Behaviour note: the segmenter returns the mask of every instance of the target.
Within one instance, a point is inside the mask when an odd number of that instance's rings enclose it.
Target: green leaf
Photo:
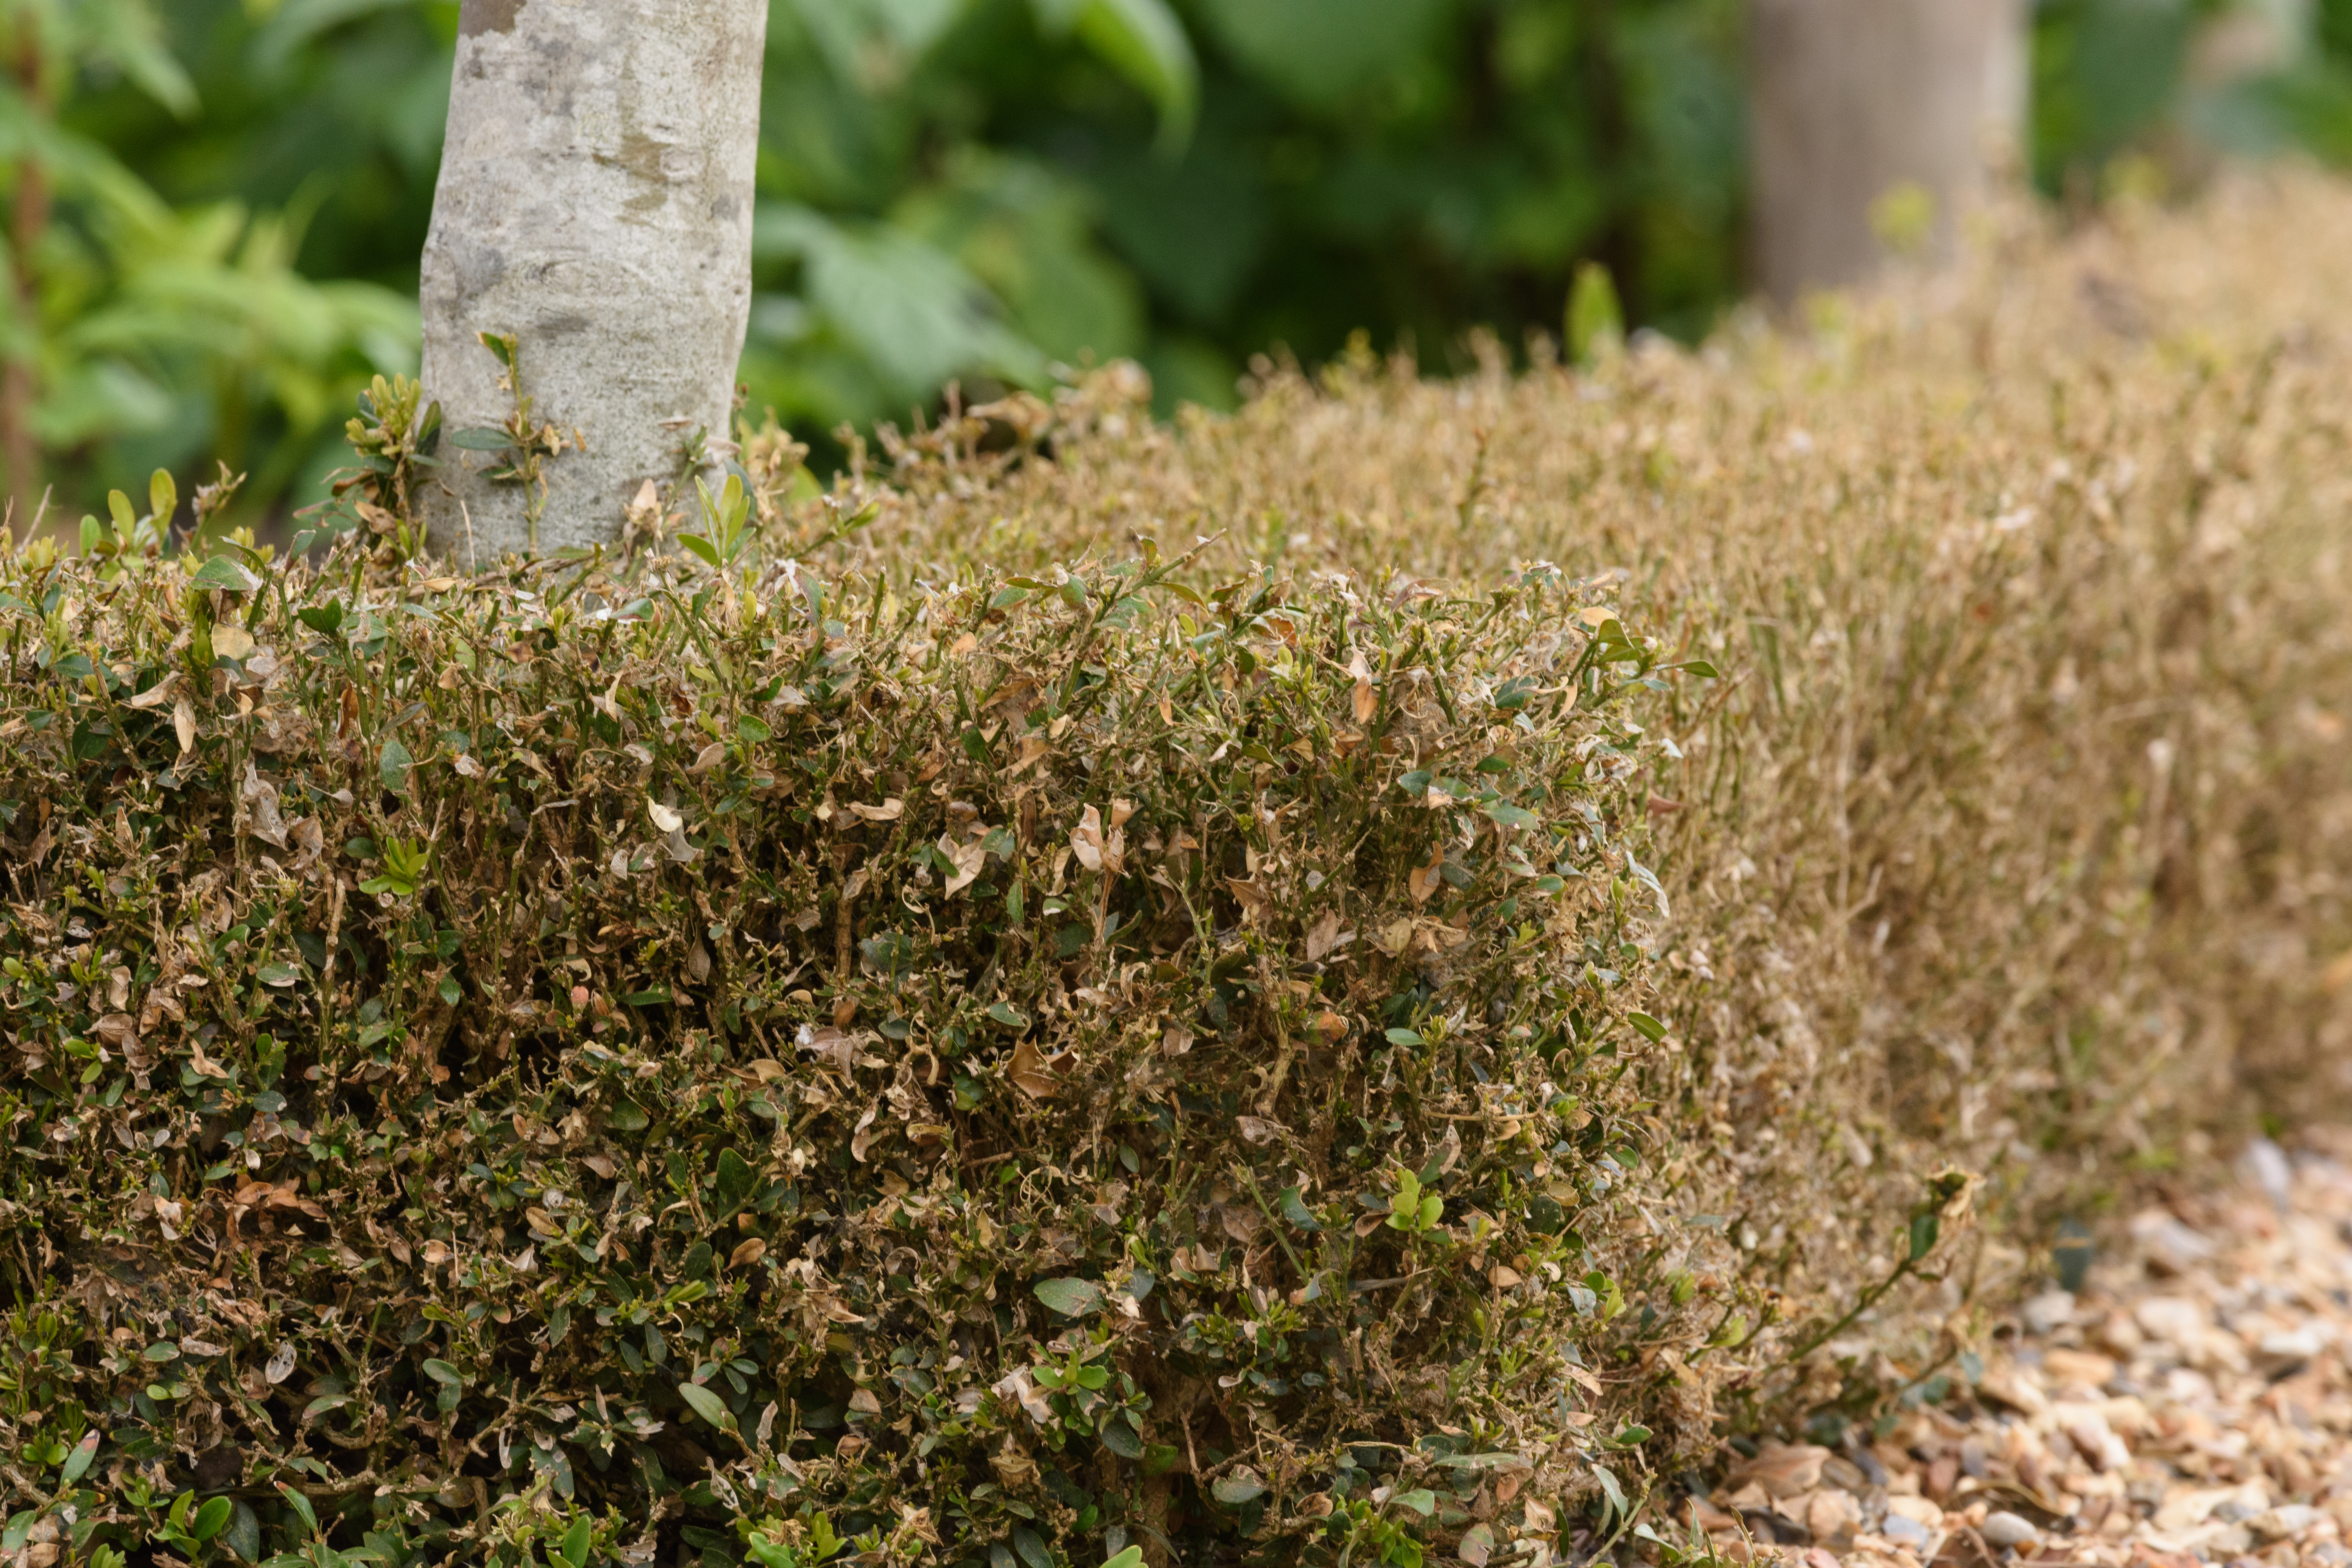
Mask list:
[[[1023,1525],[1014,1527],[1012,1532],[1012,1542],[1015,1552],[1027,1568],[1059,1568],[1042,1537],[1033,1529]]]
[[[1106,1561],[1101,1568],[1142,1568],[1144,1558],[1140,1546],[1131,1544]]]
[[[1499,710],[1515,712],[1524,710],[1536,693],[1540,690],[1540,683],[1535,677],[1520,676],[1507,680],[1496,691],[1491,700],[1494,706]],[[1500,764],[1490,770],[1488,763],[1499,763],[1499,759],[1490,758],[1480,765],[1480,771],[1504,771]]]
[[[1614,1445],[1622,1447],[1631,1447],[1648,1440],[1653,1434],[1650,1428],[1637,1424],[1629,1424],[1621,1429],[1612,1440]]]
[[[1425,1043],[1423,1037],[1415,1031],[1404,1028],[1390,1028],[1385,1031],[1386,1037],[1391,1044],[1402,1047],[1418,1047]]]
[[[438,984],[437,994],[446,1005],[455,1007],[463,1000],[463,991],[460,983],[452,975],[445,975]]]
[[[1139,1436],[1126,1415],[1120,1412],[1109,1417],[1100,1428],[1100,1436],[1104,1447],[1118,1456],[1132,1460],[1140,1459],[1144,1454],[1144,1447]]]
[[[461,1373],[450,1363],[441,1360],[429,1358],[421,1363],[421,1371],[436,1382],[450,1387],[462,1387],[465,1381]]]
[[[1294,1184],[1282,1189],[1278,1196],[1277,1203],[1284,1218],[1296,1226],[1309,1232],[1320,1232],[1322,1226],[1303,1204],[1299,1187]]]
[[[298,620],[320,634],[331,636],[338,630],[344,619],[344,609],[341,600],[331,600],[323,605],[306,607],[297,612]]]
[[[892,395],[929,398],[949,378],[982,371],[1021,384],[1040,384],[1047,374],[1048,356],[1002,322],[993,297],[959,259],[908,229],[884,224],[837,222],[810,207],[763,203],[754,221],[754,255],[802,261],[807,302],[871,369]],[[802,6],[801,16],[840,7]],[[755,316],[754,338],[762,331]]]
[[[175,513],[177,506],[176,484],[171,472],[159,467],[152,474],[150,483],[151,515],[158,525],[167,524]]]
[[[1668,1029],[1661,1021],[1647,1014],[1636,1011],[1626,1014],[1626,1020],[1636,1031],[1654,1043],[1663,1041]]]
[[[736,1419],[718,1394],[703,1385],[688,1382],[677,1384],[677,1391],[686,1403],[705,1421],[718,1429],[731,1432],[736,1429]]]
[[[801,1568],[799,1558],[790,1548],[764,1535],[755,1533],[750,1537],[745,1548],[747,1555],[762,1568]]]
[[[1213,1495],[1218,1502],[1232,1506],[1239,1506],[1263,1496],[1266,1489],[1263,1480],[1253,1471],[1244,1468],[1219,1479],[1213,1486]]]
[[[678,542],[707,563],[715,568],[722,564],[719,551],[710,542],[699,535],[683,533],[677,536]]]
[[[287,1483],[280,1481],[275,1483],[277,1489],[297,1513],[313,1536],[320,1534],[317,1516],[309,1498]]]
[[[1202,0],[1199,10],[1224,44],[1257,77],[1306,107],[1328,110],[1403,68],[1424,46],[1448,9],[1445,0]]]
[[[716,1194],[721,1218],[730,1217],[750,1201],[759,1184],[758,1172],[731,1147],[721,1151],[719,1156]]]
[[[1058,1278],[1038,1281],[1033,1287],[1033,1292],[1038,1300],[1060,1315],[1073,1318],[1089,1314],[1100,1306],[1104,1294],[1101,1287],[1093,1281],[1072,1278]]]
[[[242,593],[255,592],[260,585],[260,579],[241,562],[231,556],[223,555],[212,558],[190,575],[190,583],[194,587]]]
[[[395,737],[383,742],[379,760],[379,777],[383,787],[387,793],[404,796],[407,795],[413,759],[404,745]]]
[[[1607,1498],[1614,1516],[1622,1517],[1627,1513],[1627,1500],[1621,1482],[1607,1467],[1596,1464],[1591,1468]]]
[[[559,1549],[560,1554],[569,1568],[585,1568],[592,1539],[593,1528],[591,1520],[583,1515],[576,1520],[567,1532]]]
[[[445,438],[453,446],[463,449],[480,451],[502,451],[511,448],[514,444],[513,437],[502,428],[477,426],[449,431]]]
[[[1708,661],[1702,659],[1691,659],[1675,664],[1664,666],[1665,669],[1681,670],[1707,679],[1719,679],[1719,673],[1717,668]]]
[[[1436,1505],[1436,1499],[1433,1491],[1426,1489],[1421,1489],[1398,1495],[1393,1500],[1400,1507],[1412,1510],[1426,1517],[1433,1514]]]
[[[1570,355],[1572,363],[1588,367],[1624,344],[1623,311],[1610,269],[1597,262],[1586,262],[1578,268],[1573,281],[1566,321]]]
[[[1915,1262],[1925,1258],[1934,1247],[1938,1238],[1940,1215],[1933,1210],[1912,1216],[1908,1228],[1909,1258]]]
[[[987,1016],[992,1020],[1009,1028],[1026,1029],[1029,1020],[1020,1013],[1005,1003],[998,1002],[987,1008]]]
[[[63,1483],[69,1486],[79,1481],[89,1470],[94,1460],[100,1440],[100,1434],[94,1427],[81,1438],[65,1460],[61,1472]]]
[[[257,1561],[260,1549],[258,1517],[247,1503],[239,1500],[234,1506],[234,1515],[223,1539],[224,1545],[241,1562],[251,1563]]]
[[[287,963],[273,963],[263,967],[257,975],[263,984],[278,988],[290,987],[301,979],[301,971],[294,965]]]
[[[228,1515],[235,1514],[238,1505],[226,1498],[215,1498],[195,1511],[195,1530],[192,1533],[199,1540],[210,1540],[228,1527]]]
[[[1509,827],[1528,828],[1539,826],[1541,819],[1535,814],[1517,806],[1500,802],[1487,804],[1484,809],[1486,815],[1499,825]]]
[[[625,1005],[642,1007],[670,1005],[673,999],[671,992],[663,986],[650,989],[625,994],[621,999]]]

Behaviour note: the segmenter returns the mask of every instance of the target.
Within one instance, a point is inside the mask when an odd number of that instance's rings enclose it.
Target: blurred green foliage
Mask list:
[[[757,300],[743,373],[752,401],[817,437],[842,422],[908,417],[949,382],[1038,384],[1062,364],[1133,354],[1152,370],[1163,410],[1184,399],[1226,406],[1250,355],[1279,345],[1313,363],[1360,328],[1441,369],[1460,366],[1466,327],[1486,324],[1516,353],[1532,329],[1558,335],[1580,266],[1606,267],[1629,327],[1701,335],[1738,290],[1744,211],[1740,0],[772,0],[763,118]],[[458,6],[443,0],[0,0],[0,174],[17,193],[8,235],[18,286],[5,349],[28,377],[43,468],[77,499],[166,465],[195,477],[215,457],[255,475],[239,505],[271,510],[333,464],[337,413],[370,373],[414,368],[415,262],[427,223]],[[2192,177],[2207,153],[2302,146],[2352,163],[2352,0],[2042,0],[2035,11],[2032,174],[2042,189],[2078,203]],[[38,166],[53,209],[25,234],[25,171]]]
[[[2035,9],[2032,135],[2033,175],[2041,189],[2082,205],[2125,187],[2153,195],[2196,174],[2213,153],[2263,156],[2299,147],[2337,164],[2352,163],[2352,0],[2042,0]]]
[[[0,416],[13,505],[29,511],[54,479],[61,510],[162,465],[201,477],[215,456],[253,474],[247,505],[269,506],[324,459],[357,386],[371,369],[413,367],[417,332],[411,260],[386,268],[351,265],[389,241],[363,194],[348,212],[320,213],[320,197],[366,174],[304,119],[351,82],[376,79],[382,67],[339,37],[334,50],[272,64],[261,52],[266,27],[232,55],[214,21],[237,13],[201,0],[0,0],[0,167],[8,186],[6,378]],[[428,188],[439,132],[436,120],[406,176]],[[428,32],[418,35],[417,65],[446,74],[446,60]],[[313,227],[348,243],[310,246]],[[315,0],[290,0],[286,9],[324,10]]]

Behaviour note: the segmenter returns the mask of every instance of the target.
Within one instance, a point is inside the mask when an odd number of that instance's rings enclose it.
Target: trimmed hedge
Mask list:
[[[1643,862],[1653,744],[1631,715],[1665,707],[1684,679],[1614,617],[1610,584],[1534,567],[1473,598],[1393,582],[1256,571],[1213,585],[1157,553],[907,592],[799,567],[622,573],[593,558],[429,580],[361,532],[312,569],[244,548],[202,563],[105,540],[86,557],[30,546],[0,563],[0,816],[6,817],[0,1171],[12,1371],[0,1397],[16,1506],[66,1518],[73,1562],[152,1542],[208,1562],[373,1548],[388,1562],[677,1561],[1096,1563],[1133,1543],[1147,1561],[1416,1562],[1424,1541],[1549,1543],[1570,1498],[1634,1478],[1612,1344],[1712,1307],[1678,1276],[1630,1317],[1611,1214],[1659,1138],[1628,1070],[1664,1032],[1641,1006],[1661,893]]]
[[[405,559],[402,493],[429,453],[402,388],[371,395],[321,574],[252,555],[163,560],[156,516],[87,526],[85,557],[1,550],[0,1283],[0,1546],[28,1564],[377,1552],[385,1561],[883,1563],[1358,1563],[1652,1554],[1720,1443],[1774,1434],[1863,1443],[1917,1402],[1966,1399],[1973,1339],[2043,1272],[2060,1220],[2092,1224],[2242,1135],[2352,1104],[2352,620],[2344,616],[2352,310],[2323,258],[2352,250],[2352,194],[2298,178],[2223,189],[2201,213],[2123,216],[2058,246],[2012,231],[1973,280],[1821,311],[1809,343],[1734,327],[1700,357],[1653,347],[1574,373],[1547,362],[1438,384],[1356,353],[1311,379],[1269,363],[1241,415],[1150,424],[1132,367],[895,433],[819,496],[782,431],[745,432],[748,493],[714,499],[696,537],[659,506],[633,512],[624,563],[554,560],[465,583]],[[1163,565],[1133,531],[1207,541]]]

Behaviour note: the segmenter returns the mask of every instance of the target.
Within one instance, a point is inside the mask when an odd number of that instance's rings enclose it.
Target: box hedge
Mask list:
[[[1583,1236],[1654,1147],[1628,1069],[1664,1033],[1643,1005],[1660,891],[1644,862],[1652,744],[1634,718],[1698,679],[1619,622],[1610,587],[1537,565],[1464,597],[1395,580],[1252,571],[1213,583],[1151,543],[1043,573],[903,588],[800,566],[545,561],[472,581],[431,576],[362,527],[292,563],[261,549],[173,557],[134,521],[80,556],[29,546],[0,565],[0,814],[8,818],[0,1173],[16,1521],[82,1562],[151,1544],[198,1560],[552,1561],[1015,1562],[1415,1560],[1425,1540],[1549,1543],[1566,1502],[1645,1437],[1595,1369],[1681,1306],[1629,1316],[1612,1247]],[[344,504],[380,523],[371,478]]]
[[[1441,384],[1356,352],[1312,377],[1267,362],[1242,414],[1152,425],[1127,367],[882,438],[820,496],[781,431],[746,433],[748,493],[638,510],[621,553],[446,578],[402,529],[421,443],[414,403],[383,387],[354,431],[365,459],[302,566],[226,542],[182,559],[127,500],[78,556],[42,541],[0,552],[1,1208],[0,1547],[28,1565],[145,1561],[978,1563],[1509,1562],[1650,1552],[1721,1445],[1774,1432],[1861,1444],[1903,1403],[1968,1398],[1969,1352],[2069,1221],[2088,1227],[2252,1130],[2343,1112],[2352,1035],[2352,311],[2325,258],[2352,250],[2352,198],[2302,178],[2230,185],[2185,216],[2122,210],[2064,240],[2003,228],[1970,278],[1822,308],[1801,342],[1735,321],[1699,355],[1653,345],[1574,372],[1473,340],[1476,374]]]

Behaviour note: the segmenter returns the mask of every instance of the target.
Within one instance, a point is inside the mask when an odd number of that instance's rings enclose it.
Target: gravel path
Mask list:
[[[2094,1266],[2079,1296],[2055,1290],[2030,1300],[1997,1336],[1974,1402],[1907,1413],[1895,1431],[1865,1448],[1769,1445],[1692,1508],[1723,1555],[1739,1561],[1777,1559],[1811,1568],[1982,1568],[2026,1561],[2179,1568],[2194,1563],[2352,1565],[2352,1135],[2291,1156],[2265,1142],[2248,1150],[2237,1189],[2141,1213],[2128,1221],[2128,1254]]]

